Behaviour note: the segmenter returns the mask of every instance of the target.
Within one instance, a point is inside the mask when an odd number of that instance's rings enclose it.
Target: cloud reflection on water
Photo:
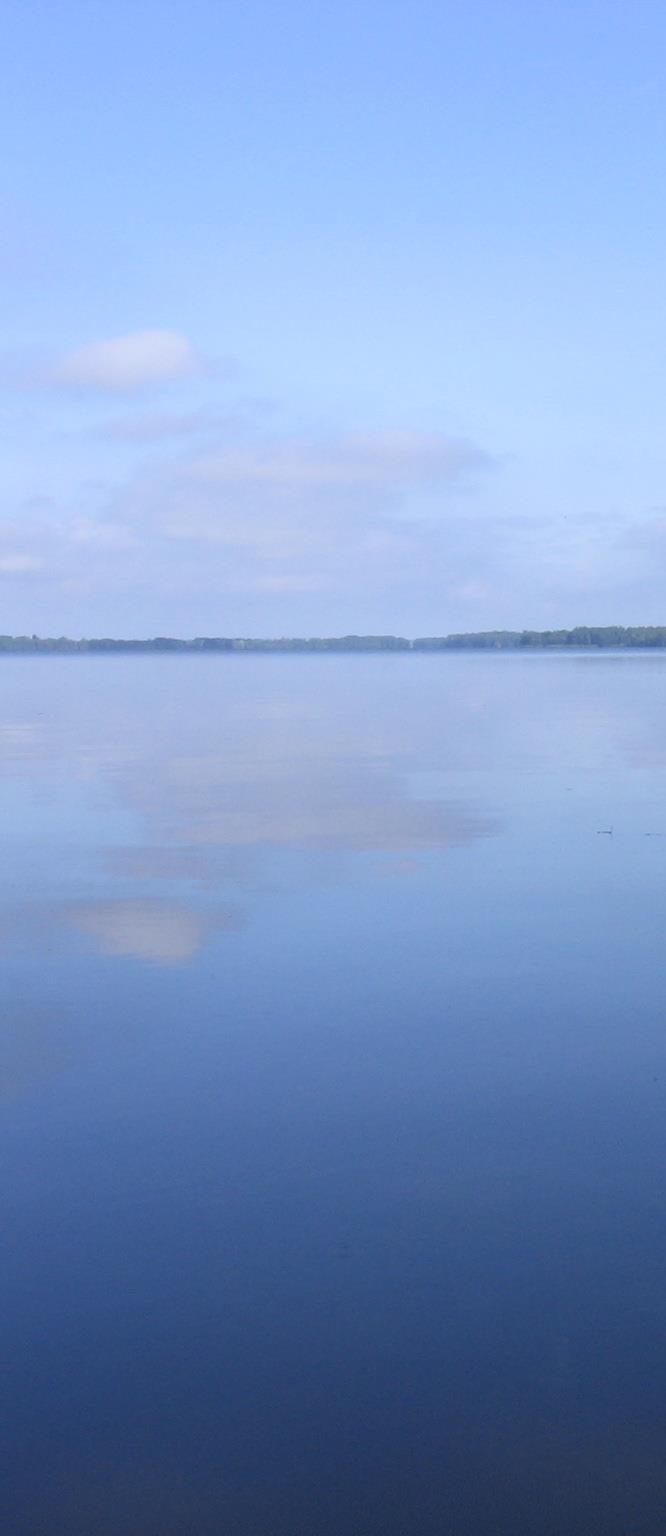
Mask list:
[[[200,949],[211,933],[239,929],[241,922],[232,912],[201,913],[190,908],[163,901],[139,899],[108,899],[75,909],[69,914],[72,925],[93,942],[94,948],[103,955],[131,958],[163,965],[181,964],[190,960]]]
[[[52,941],[66,930],[104,955],[166,966],[185,965],[215,936],[240,926],[234,903],[250,904],[259,889],[279,883],[290,854],[310,859],[308,879],[327,882],[339,861],[367,854],[401,863],[471,844],[498,831],[497,817],[465,796],[465,780],[450,780],[444,772],[476,716],[457,687],[437,699],[446,671],[429,674],[439,684],[424,709],[424,670],[417,661],[409,673],[378,658],[353,658],[351,665],[283,658],[236,661],[93,660],[52,659],[7,668],[6,731],[0,726],[0,775],[21,804],[12,829],[44,870],[41,882],[33,875],[22,895],[21,924],[23,942],[31,928],[43,949],[46,905]],[[444,771],[432,792],[416,792],[416,768]],[[58,867],[52,843],[61,835],[62,850]],[[5,926],[12,927],[11,903],[5,906]],[[38,844],[45,827],[50,846]]]

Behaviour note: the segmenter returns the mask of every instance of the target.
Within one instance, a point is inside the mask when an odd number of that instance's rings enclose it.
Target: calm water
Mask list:
[[[0,1101],[3,1532],[19,1536],[597,1536],[663,1536],[666,1469],[666,659],[661,656],[4,658],[0,664],[0,807],[2,826]]]

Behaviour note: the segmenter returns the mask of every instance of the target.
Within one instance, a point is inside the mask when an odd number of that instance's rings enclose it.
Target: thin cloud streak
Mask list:
[[[117,393],[132,392],[192,377],[202,371],[203,365],[190,340],[180,332],[168,330],[145,330],[90,343],[65,354],[52,366],[51,379],[54,384],[78,391]]]
[[[42,569],[43,563],[37,556],[23,553],[0,555],[0,576],[25,576],[36,572]]]

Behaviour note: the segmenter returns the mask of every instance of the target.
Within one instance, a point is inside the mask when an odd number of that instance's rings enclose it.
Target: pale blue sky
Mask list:
[[[1,303],[0,630],[47,633],[300,633],[384,630],[415,634],[484,626],[666,621],[666,9],[655,3],[473,3],[465,9],[441,0],[272,5],[263,0],[7,1],[3,9]]]

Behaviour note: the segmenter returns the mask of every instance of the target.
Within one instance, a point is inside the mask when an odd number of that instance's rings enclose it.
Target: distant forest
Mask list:
[[[666,626],[598,627],[579,626],[569,630],[490,631],[413,639],[393,636],[353,635],[328,638],[279,638],[273,639],[212,637],[187,640],[164,637],[148,639],[98,639],[41,638],[37,636],[0,636],[0,654],[211,653],[271,653],[414,651],[427,652],[472,650],[497,651],[591,649],[666,649]]]

